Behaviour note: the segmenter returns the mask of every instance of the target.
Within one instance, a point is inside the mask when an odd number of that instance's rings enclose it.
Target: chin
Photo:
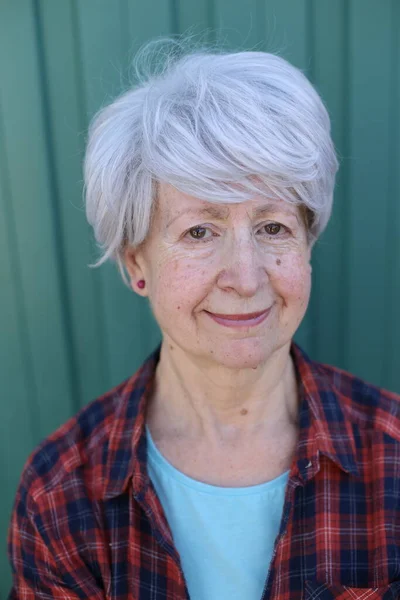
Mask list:
[[[257,368],[267,360],[273,349],[267,341],[257,338],[244,339],[230,340],[223,343],[219,342],[214,345],[210,348],[209,353],[213,361],[225,367],[234,369]]]

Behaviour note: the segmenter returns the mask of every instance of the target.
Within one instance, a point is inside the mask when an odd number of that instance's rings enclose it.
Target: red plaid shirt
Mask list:
[[[103,600],[181,600],[189,598],[179,557],[162,507],[147,473],[144,412],[159,354],[159,347],[132,377],[88,405],[39,445],[28,458],[18,487],[9,530],[8,549],[14,581],[8,600],[68,599]],[[270,565],[266,565],[263,600],[329,599],[334,598],[391,599],[400,597],[400,396],[373,386],[339,369],[310,360],[301,348],[292,342],[291,351],[298,377],[300,401],[298,446],[288,480],[281,524]]]

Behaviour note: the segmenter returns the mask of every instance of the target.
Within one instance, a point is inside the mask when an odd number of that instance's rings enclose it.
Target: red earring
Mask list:
[[[137,283],[138,288],[143,289],[145,286],[145,282],[142,278],[142,280],[139,280]]]

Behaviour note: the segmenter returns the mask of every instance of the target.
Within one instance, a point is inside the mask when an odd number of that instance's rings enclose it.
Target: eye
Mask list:
[[[189,229],[186,235],[189,235],[190,238],[194,240],[200,240],[209,239],[213,235],[210,229],[206,227],[200,226],[196,226],[190,229]],[[206,235],[208,231],[210,235],[206,236]]]
[[[258,231],[262,234],[266,233],[270,236],[275,237],[277,237],[281,230],[284,229],[284,233],[288,232],[288,228],[284,226],[279,223],[275,223],[274,222],[266,224]]]

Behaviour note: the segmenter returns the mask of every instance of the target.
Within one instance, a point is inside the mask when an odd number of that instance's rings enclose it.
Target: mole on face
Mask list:
[[[276,264],[279,265],[281,264],[281,260],[279,258],[276,260]]]
[[[248,412],[248,410],[246,409],[242,409],[240,412],[241,415],[246,415]]]

